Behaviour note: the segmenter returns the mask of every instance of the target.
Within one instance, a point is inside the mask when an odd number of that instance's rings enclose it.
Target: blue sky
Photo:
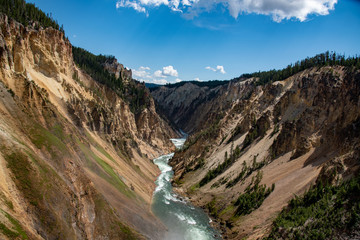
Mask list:
[[[120,63],[133,70],[133,77],[143,81],[161,83],[199,79],[200,80],[231,79],[245,73],[257,71],[282,68],[293,62],[329,50],[348,55],[360,54],[360,1],[352,0],[207,0],[64,0],[60,1],[50,0],[32,0],[40,9],[51,14],[59,23],[64,25],[65,31],[72,44],[86,49],[96,54],[110,54],[115,56]]]

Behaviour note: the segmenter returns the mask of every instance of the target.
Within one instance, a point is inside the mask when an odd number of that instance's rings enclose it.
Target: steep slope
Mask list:
[[[284,80],[261,84],[259,78],[255,77],[231,81],[225,86],[219,87],[211,100],[200,104],[192,108],[197,110],[188,114],[201,123],[194,134],[189,137],[183,150],[176,153],[171,163],[175,171],[174,184],[178,186],[178,191],[187,195],[195,204],[204,208],[216,219],[225,236],[231,239],[241,239],[245,237],[252,239],[264,236],[268,232],[275,217],[294,195],[302,195],[315,181],[337,183],[343,179],[348,179],[357,174],[359,170],[360,102],[360,71],[356,67],[332,66],[312,67],[292,75]],[[193,123],[183,129],[192,129]],[[176,99],[172,95],[165,99]],[[181,91],[176,89],[171,92]],[[154,94],[155,99],[159,95]]]
[[[169,139],[176,136],[169,126],[157,115],[153,100],[149,97],[147,105],[133,113],[128,101],[109,87],[96,81],[74,63],[71,44],[65,39],[63,33],[51,28],[25,27],[4,15],[0,15],[0,140],[0,239],[109,239],[128,239],[143,238],[160,239],[165,227],[150,213],[150,203],[158,170],[151,159],[175,149]],[[131,73],[115,61],[103,67],[113,72],[117,79],[145,91],[145,87],[131,79]]]
[[[212,81],[204,84],[193,82],[186,82],[175,84],[172,86],[164,86],[151,89],[151,93],[155,100],[159,111],[169,119],[176,127],[189,133],[194,132],[200,129],[204,123],[205,117],[209,112],[216,112],[216,110],[224,108],[228,101],[221,102],[221,106],[217,106],[211,102],[215,96],[222,96],[226,94],[221,86],[225,85],[227,82],[217,81]]]

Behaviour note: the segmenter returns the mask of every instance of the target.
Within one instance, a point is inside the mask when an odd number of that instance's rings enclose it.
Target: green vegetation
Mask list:
[[[145,85],[138,82],[132,79],[129,81],[125,81],[121,76],[118,78],[103,67],[106,63],[111,64],[116,60],[114,56],[99,55],[95,55],[81,48],[73,46],[72,50],[75,63],[95,80],[100,83],[105,85],[116,92],[118,96],[119,96],[129,103],[131,111],[135,113],[138,113],[146,107],[150,106],[150,99],[151,99],[149,91],[146,89]],[[77,79],[77,74],[72,77]]]
[[[215,218],[219,217],[218,216],[218,210],[216,206],[216,198],[214,197],[210,202],[206,204],[206,206],[209,212],[209,214]]]
[[[81,48],[72,46],[74,47],[72,49],[74,61],[86,72],[99,83],[105,84],[111,88],[122,92],[124,88],[123,80],[120,78],[117,79],[114,74],[112,74],[104,68],[104,63],[111,63],[116,60],[114,56],[99,55],[95,55]],[[72,77],[77,77],[77,74]]]
[[[112,185],[122,193],[129,197],[130,198],[135,198],[135,195],[120,178],[118,174],[114,171],[112,167],[102,159],[95,154],[91,149],[81,142],[77,141],[78,145],[88,162],[87,163],[89,166],[93,171],[97,168],[98,168],[102,171],[101,172],[97,174],[105,180]],[[96,161],[97,165],[94,165]]]
[[[257,162],[256,160],[257,156],[254,156],[251,167],[246,165],[248,164],[244,161],[243,163],[242,170],[236,178],[232,180],[227,183],[226,188],[228,188],[232,187],[238,183],[238,182],[243,180],[247,178],[247,177],[251,175],[251,173],[260,169],[264,166],[266,165],[266,161]]]
[[[202,168],[205,164],[205,160],[204,158],[200,158],[195,160],[196,164],[194,168],[191,170],[195,171],[200,168]]]
[[[242,129],[240,125],[237,125],[233,132],[232,133],[232,134],[230,138],[227,142],[228,145],[229,143],[234,141],[235,139],[236,141],[236,137],[242,132]],[[225,140],[224,138],[222,141],[222,143],[224,139]]]
[[[240,156],[241,152],[241,151],[238,145],[235,149],[236,150],[233,150],[233,146],[232,144],[230,156],[228,158],[226,153],[224,162],[218,165],[215,169],[209,170],[203,179],[199,182],[200,187],[203,186],[222,173],[232,165],[237,159]]]
[[[212,183],[211,188],[216,188],[220,186],[221,185],[222,185],[226,184],[229,178],[230,177],[223,177],[221,178],[213,184]]]
[[[271,188],[267,188],[266,185],[258,185],[261,181],[262,177],[262,172],[260,171],[259,170],[255,178],[253,177],[251,182],[243,194],[240,195],[234,204],[236,206],[238,206],[235,212],[235,216],[239,216],[249,214],[253,211],[260,207],[265,199],[266,199],[275,188],[275,184],[273,184]]]
[[[41,197],[41,193],[36,186],[39,184],[34,180],[33,175],[34,171],[29,162],[27,158],[23,153],[19,152],[14,152],[6,155],[5,154],[5,158],[7,162],[7,166],[12,172],[14,176],[16,184],[19,189],[29,201],[30,205],[38,206],[39,197]]]
[[[129,103],[131,111],[135,113],[139,113],[144,108],[150,105],[150,94],[145,85],[135,81],[130,81],[126,84],[124,83],[124,79],[116,78],[114,74],[112,74],[103,68],[105,63],[111,63],[116,60],[114,56],[97,55],[97,56],[81,48],[73,47],[73,53],[74,61],[86,72],[93,78],[100,83],[105,85],[112,89],[121,97]],[[23,0],[0,0],[0,12],[3,13],[26,26],[30,25],[34,25],[35,29],[39,29],[40,26],[46,28],[51,27],[64,33],[63,26],[59,26],[56,20],[52,19],[51,14],[46,14],[35,6],[35,4],[27,3]],[[77,73],[73,73],[73,79],[82,84],[78,77]],[[14,92],[10,90],[9,91],[14,97]],[[92,91],[96,92],[98,91],[94,90]]]
[[[31,140],[36,147],[40,149],[44,147],[45,147],[50,154],[55,159],[65,154],[69,154],[68,149],[64,142],[62,141],[66,139],[66,138],[63,132],[63,129],[61,125],[54,125],[50,132],[39,124],[35,124],[29,131],[29,135]]]
[[[217,80],[214,80],[210,81],[203,82],[197,81],[185,81],[171,84],[169,83],[165,85],[166,87],[171,88],[181,87],[187,83],[191,83],[199,87],[207,87],[211,89],[220,86],[224,85],[229,83],[229,81]],[[151,90],[154,90],[163,85],[150,85]]]
[[[188,193],[191,194],[193,193],[200,187],[198,183],[197,183],[193,185],[188,189]]]
[[[197,142],[198,140],[203,139],[205,140],[212,139],[216,138],[218,136],[218,132],[220,128],[220,127],[219,123],[223,116],[222,114],[218,114],[216,118],[215,123],[212,124],[208,127],[202,130],[198,133],[193,136],[189,137],[182,148],[177,151],[184,151],[186,150]]]
[[[95,140],[90,134],[88,131],[86,131],[84,132],[87,140],[88,141],[92,144],[91,145],[95,146],[96,149],[107,158],[111,160],[112,162],[116,163],[115,159],[97,142]],[[79,142],[81,141],[76,141]]]
[[[23,229],[19,222],[6,212],[0,209],[1,214],[3,214],[8,220],[11,224],[12,225],[12,229],[10,229],[4,224],[0,222],[0,231],[6,236],[12,239],[28,239],[28,237],[26,233]]]
[[[97,146],[95,146],[97,150],[101,153],[107,158],[111,160],[112,162],[116,163],[115,159],[102,147],[98,144],[95,145]]]
[[[186,174],[190,172],[195,171],[201,168],[205,165],[205,159],[203,158],[198,158],[188,163],[185,167],[185,169],[178,180],[178,184],[182,183],[179,181],[182,179],[183,179]]]
[[[31,164],[29,157],[20,151],[13,152],[9,152],[5,149],[1,149],[4,153],[4,157],[7,162],[7,167],[11,170],[13,178],[17,188],[29,204],[29,208],[33,211],[39,221],[43,230],[56,235],[61,239],[65,238],[62,233],[54,231],[62,227],[57,216],[49,209],[47,203],[51,197],[54,197],[55,192],[58,190],[57,185],[61,180],[54,170],[45,165],[44,165],[33,156],[31,157],[35,164]],[[38,166],[40,171],[38,171],[34,166]],[[52,181],[48,182],[50,178]]]
[[[271,138],[276,134],[278,133],[280,129],[279,124],[276,124],[273,131],[270,135],[270,139]]]
[[[6,227],[3,223],[0,223],[0,231],[6,236],[13,239],[14,238],[18,237],[20,235],[15,232]]]
[[[360,68],[360,57],[358,56],[345,58],[345,55],[340,55],[334,52],[327,52],[319,54],[314,57],[305,59],[297,62],[294,64],[289,65],[285,68],[280,70],[274,70],[251,73],[252,74],[243,74],[239,77],[232,80],[239,80],[243,80],[254,77],[254,78],[258,78],[256,85],[264,85],[268,83],[286,79],[287,78],[306,69],[313,67],[333,66],[338,65],[349,67],[353,67]]]
[[[138,237],[134,232],[136,232],[127,226],[120,222],[118,222],[118,225],[121,231],[126,237],[125,239],[130,240],[135,240],[139,239],[139,235]]]
[[[271,125],[267,122],[265,117],[261,117],[252,127],[247,134],[243,143],[242,150],[243,150],[250,145],[253,141],[259,137],[263,137],[270,126]]]
[[[360,176],[358,175],[349,181],[345,181],[336,187],[326,183],[324,184],[320,182],[312,187],[305,193],[303,197],[296,197],[290,201],[288,207],[284,209],[274,221],[272,231],[267,239],[274,239],[278,238],[287,239],[335,239],[337,234],[348,234],[352,231],[360,228]]]
[[[111,208],[104,198],[101,194],[98,194],[93,196],[95,207],[95,213],[97,217],[98,221],[97,223],[100,230],[107,228],[112,230],[110,232],[108,231],[104,233],[110,237],[110,239],[124,239],[129,240],[142,239],[140,234],[138,234],[135,230],[120,222],[116,216],[115,210]]]
[[[9,209],[13,210],[14,208],[12,201],[8,200],[4,194],[0,192],[0,198],[5,204]]]
[[[8,16],[21,23],[25,26],[31,25],[31,24],[35,23],[35,28],[39,29],[39,26],[46,28],[51,27],[64,33],[63,26],[58,26],[60,25],[56,21],[52,19],[51,14],[46,14],[35,6],[35,4],[27,3],[23,0],[0,0],[0,11]]]

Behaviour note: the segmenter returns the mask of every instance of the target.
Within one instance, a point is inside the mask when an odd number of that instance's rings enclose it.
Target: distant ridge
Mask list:
[[[151,83],[145,83],[145,85],[148,89],[159,88],[160,87],[165,85],[163,85]]]
[[[226,80],[217,80],[203,81],[199,81],[193,80],[191,81],[184,81],[176,83],[169,83],[165,85],[162,85],[150,83],[145,83],[145,86],[149,88],[150,90],[154,90],[162,86],[166,86],[168,88],[176,88],[184,85],[188,83],[194,84],[195,85],[199,87],[206,87],[213,88],[227,84],[230,81]]]

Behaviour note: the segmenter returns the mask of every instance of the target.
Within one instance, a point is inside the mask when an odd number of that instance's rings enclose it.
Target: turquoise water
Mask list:
[[[173,172],[171,166],[168,165],[168,161],[175,155],[173,153],[168,155],[164,155],[154,160],[154,163],[158,166],[161,171],[161,173],[156,182],[157,186],[153,198],[152,211],[164,224],[169,229],[165,236],[164,240],[206,240],[221,239],[219,233],[210,226],[211,219],[204,213],[202,209],[192,206],[190,203],[173,192],[172,186],[170,181],[173,176]],[[181,148],[186,140],[187,139],[183,138],[181,139],[172,139],[172,141],[177,148]]]

